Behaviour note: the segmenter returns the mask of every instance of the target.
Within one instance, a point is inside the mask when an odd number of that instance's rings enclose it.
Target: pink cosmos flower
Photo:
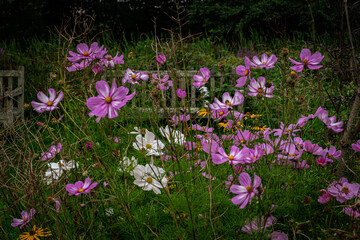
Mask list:
[[[275,231],[273,232],[269,235],[269,236],[271,240],[288,240],[288,235],[282,232]]]
[[[311,166],[307,164],[306,160],[301,161],[292,163],[294,168],[302,169],[306,169],[310,167]]]
[[[123,55],[119,56],[118,57],[118,53],[117,51],[116,56],[112,57],[111,55],[106,55],[104,59],[100,60],[102,61],[100,62],[108,68],[112,68],[116,65],[120,64],[124,64]]]
[[[283,123],[284,122],[281,122],[280,127],[280,129],[275,129],[273,130],[274,134],[274,136],[279,136],[280,138],[283,134],[288,135],[290,135],[295,136],[294,132],[297,132],[301,130],[299,129],[295,129],[297,126],[294,124],[290,124],[289,126],[285,127]]]
[[[192,84],[197,88],[198,88],[206,84],[208,80],[210,77],[210,70],[207,68],[201,68],[200,71],[202,75],[194,75],[193,78],[195,82]]]
[[[109,84],[105,81],[98,81],[96,84],[96,89],[100,96],[92,97],[87,100],[87,106],[91,111],[89,114],[90,117],[94,116],[98,117],[96,121],[99,122],[101,118],[105,118],[107,114],[110,119],[118,116],[118,110],[126,104],[130,100],[135,96],[135,92],[127,96],[129,89],[122,86],[118,88],[114,78],[112,86],[110,90]]]
[[[86,149],[91,149],[92,147],[92,142],[87,142],[85,145]]]
[[[89,62],[86,58],[86,60],[84,60],[79,63],[74,63],[69,67],[65,67],[69,72],[80,71],[86,68],[90,65],[90,60]]]
[[[59,198],[55,198],[51,197],[49,200],[49,202],[53,202],[55,203],[55,207],[56,213],[59,213],[61,204],[61,199]]]
[[[330,193],[324,189],[323,189],[319,191],[320,196],[318,200],[319,203],[324,204],[329,202],[330,201],[332,197]]]
[[[169,75],[165,75],[162,79],[160,79],[155,75],[157,74],[152,74],[153,80],[150,82],[155,83],[159,83],[156,86],[157,89],[162,90],[166,90],[170,89],[168,88],[173,86],[173,82],[172,81],[168,81],[169,77]]]
[[[214,128],[212,128],[201,126],[198,124],[192,124],[192,129],[195,130],[196,130],[209,133],[212,132],[213,132]]]
[[[248,153],[246,157],[244,159],[244,163],[249,164],[251,164],[255,162],[264,155],[264,151],[263,150],[259,145],[255,145],[254,148],[255,149],[243,148],[244,149],[248,149],[247,152]]]
[[[43,152],[39,158],[40,161],[46,161],[52,159],[56,156],[56,154],[60,153],[60,152],[62,149],[62,144],[60,143],[57,144],[59,145],[53,145],[49,148],[48,152]]]
[[[219,148],[220,147],[218,143],[219,139],[216,140],[215,136],[218,137],[214,134],[208,134],[208,136],[201,138],[201,142],[202,150],[208,154],[217,153]]]
[[[99,62],[98,62],[94,64],[91,69],[92,69],[92,70],[95,75],[97,74],[101,74],[101,73],[103,69],[103,65]]]
[[[70,197],[72,195],[73,195],[77,196],[81,194],[85,194],[89,193],[92,189],[96,187],[98,183],[96,182],[91,184],[91,180],[90,178],[86,178],[84,182],[80,181],[78,181],[74,184],[67,184],[65,188],[68,192]]]
[[[254,181],[252,185],[251,179],[248,173],[244,172],[239,175],[238,179],[241,185],[233,185],[230,187],[230,191],[235,194],[239,194],[231,199],[234,205],[240,205],[240,209],[241,209],[245,208],[248,203],[251,204],[251,201],[254,196],[259,193],[258,189],[261,184],[261,178],[254,173]]]
[[[258,80],[252,79],[251,80],[248,86],[249,91],[248,95],[253,97],[257,96],[258,98],[269,97],[267,98],[272,98],[273,96],[271,93],[273,92],[274,88],[273,84],[271,82],[271,87],[268,88],[266,85],[267,85],[266,80],[264,77],[259,77]]]
[[[299,137],[295,137],[294,140],[295,145],[298,147],[303,147],[303,145],[304,141]]]
[[[212,153],[212,160],[214,163],[215,164],[221,164],[227,162],[234,165],[241,163],[245,163],[244,162],[243,160],[247,157],[248,153],[248,149],[246,148],[241,149],[243,150],[239,150],[239,148],[234,145],[232,146],[231,147],[229,155],[228,153],[227,155],[222,147],[218,148],[217,153]]]
[[[326,165],[327,161],[325,158],[321,157],[317,159],[316,160],[316,161],[319,166],[324,167]]]
[[[163,52],[161,54],[157,56],[156,60],[159,65],[164,65],[166,61],[166,57]]]
[[[311,114],[308,116],[303,116],[302,114],[302,117],[298,119],[298,121],[296,125],[299,127],[304,127],[308,121],[315,118],[317,116],[315,116]]]
[[[123,76],[122,83],[124,84],[128,82],[132,84],[139,84],[139,82],[137,81],[141,80],[145,81],[149,79],[149,75],[147,73],[143,72],[138,72],[136,73],[132,70],[128,68],[125,73],[124,78]]]
[[[360,184],[356,183],[350,184],[352,183],[347,182],[343,182],[343,183],[338,182],[338,183],[333,184],[328,188],[328,192],[334,197],[336,197],[336,200],[342,203],[353,198],[357,196],[358,192],[359,192]]]
[[[250,67],[254,65],[246,55],[244,60],[245,62],[245,66],[241,65],[239,65],[236,69],[236,74],[242,76],[235,82],[237,82],[236,87],[242,87],[245,85],[248,78],[250,79],[250,74],[251,72]]]
[[[225,92],[222,97],[222,102],[221,102],[215,97],[214,99],[215,103],[211,104],[209,104],[209,106],[212,110],[216,110],[228,108],[232,108],[234,106],[242,104],[244,100],[244,97],[240,92],[236,91],[235,92],[233,99],[228,92]]]
[[[272,68],[276,67],[275,66],[276,60],[277,62],[277,58],[273,53],[269,58],[264,52],[261,57],[261,62],[257,56],[254,56],[253,59],[253,66],[257,66],[258,67],[267,69]]]
[[[171,120],[168,121],[172,123],[174,124],[172,125],[178,125],[179,122],[183,122],[191,120],[190,119],[190,115],[189,115],[182,114],[178,116],[174,115],[173,115]]]
[[[100,49],[97,42],[91,43],[90,50],[87,44],[83,43],[81,43],[77,45],[77,49],[78,53],[75,53],[71,51],[69,51],[69,54],[73,57],[68,57],[68,60],[72,62],[76,62],[82,59],[87,59],[91,61],[91,60],[95,59],[96,55],[96,54]]]
[[[344,213],[352,217],[353,218],[359,218],[360,216],[360,214],[358,210],[354,210],[350,207],[344,207],[343,210]]]
[[[221,109],[214,110],[212,111],[212,115],[211,117],[215,120],[220,120],[227,116],[230,113],[228,109],[226,108],[219,108]]]
[[[212,177],[212,175],[208,173],[204,172],[202,172],[202,174],[205,178],[210,179],[212,180],[210,181],[214,181],[216,178],[217,177]]]
[[[302,49],[301,53],[300,54],[300,58],[302,62],[297,62],[294,60],[290,58],[289,59],[291,62],[295,64],[295,66],[292,66],[291,69],[297,71],[297,72],[301,72],[303,69],[305,65],[309,67],[307,68],[314,70],[314,69],[318,69],[322,67],[322,65],[319,65],[322,60],[324,57],[319,52],[315,52],[312,56],[311,53],[312,52],[308,49]]]
[[[357,143],[355,143],[351,144],[352,149],[356,152],[359,152],[360,150],[360,140],[358,140]]]
[[[264,155],[268,155],[275,152],[274,151],[274,150],[272,146],[268,143],[261,143],[263,144],[259,145],[263,151]]]
[[[42,113],[45,111],[52,111],[58,108],[57,106],[64,96],[64,93],[61,91],[56,99],[56,91],[52,88],[50,88],[49,90],[48,88],[49,96],[48,98],[42,91],[38,92],[37,97],[40,101],[40,103],[33,101],[32,100],[31,104],[35,111],[39,112],[37,113]]]
[[[309,141],[305,141],[304,144],[303,148],[304,150],[305,151],[312,154],[316,156],[317,155],[319,155],[324,156],[326,153],[326,149],[322,149],[318,144],[313,144]]]
[[[326,148],[327,154],[327,158],[334,158],[338,160],[339,160],[342,152],[341,150],[336,151],[336,148],[333,146],[331,146],[328,151]]]
[[[242,144],[246,145],[253,141],[254,140],[258,138],[255,134],[252,133],[248,130],[242,131],[244,130],[237,130],[234,139],[234,144]]]
[[[28,223],[32,218],[36,212],[35,209],[31,208],[28,214],[26,211],[21,212],[21,219],[13,218],[13,223],[11,223],[12,228],[13,227],[17,227],[20,226],[20,229]]]
[[[273,216],[265,216],[265,215],[260,218],[255,218],[252,222],[246,221],[246,224],[241,230],[249,234],[251,234],[262,231],[266,228],[271,226],[272,225],[276,222],[276,218]]]
[[[178,89],[177,88],[176,93],[179,98],[185,98],[186,96],[186,91],[183,91],[182,89]]]
[[[314,115],[315,116],[319,118],[323,123],[327,125],[327,127],[337,133],[343,131],[342,126],[343,126],[343,122],[342,121],[336,122],[336,116],[328,117],[328,112],[320,107],[319,107]]]

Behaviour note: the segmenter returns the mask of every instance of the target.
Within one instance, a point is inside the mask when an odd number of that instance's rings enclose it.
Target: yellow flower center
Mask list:
[[[148,149],[152,148],[152,145],[150,144],[146,144],[146,148]]]
[[[285,132],[289,133],[291,131],[288,129],[286,129]]]
[[[333,156],[330,154],[327,156],[331,158]]]
[[[206,82],[206,81],[205,77],[202,82]]]
[[[26,222],[28,220],[25,216],[23,219],[22,217],[23,222]]]
[[[288,154],[291,156],[295,156],[295,154]]]
[[[249,186],[246,186],[246,190],[250,193],[253,191],[253,187]]]
[[[233,160],[234,158],[234,156],[230,155],[228,156],[229,160]]]
[[[348,194],[349,192],[349,191],[348,187],[344,187],[341,191],[343,193]]]
[[[110,56],[107,57],[108,61],[109,61],[113,58]]]
[[[231,106],[231,104],[229,100],[226,100],[225,103],[226,105]]]
[[[254,155],[253,159],[257,159],[256,155],[255,157]]]
[[[59,167],[64,166],[64,164],[62,163],[58,163]]]
[[[296,75],[295,71],[291,71],[290,75],[292,76],[290,77],[295,77]]]
[[[245,77],[246,76],[249,74],[249,70],[247,68],[244,73]]]
[[[53,102],[52,101],[48,101],[46,104],[48,105],[46,106],[52,106],[53,104]]]
[[[135,79],[137,77],[135,76],[137,75],[133,74],[131,75],[132,79]]]
[[[305,58],[303,61],[304,64],[307,64],[308,62],[307,58],[306,60]]]
[[[151,183],[153,182],[153,179],[150,177],[149,176],[146,180],[146,182]]]
[[[222,111],[218,114],[221,116],[225,113]]]
[[[84,190],[85,189],[81,188],[79,189],[78,190],[79,194],[80,193],[84,191]]]
[[[105,100],[106,103],[109,103],[113,100],[109,97],[106,97]]]
[[[86,51],[82,54],[85,56],[89,56],[89,52],[87,51]]]
[[[260,88],[256,91],[259,93],[263,93],[263,89],[261,88]]]
[[[266,62],[262,62],[263,65],[266,65]]]

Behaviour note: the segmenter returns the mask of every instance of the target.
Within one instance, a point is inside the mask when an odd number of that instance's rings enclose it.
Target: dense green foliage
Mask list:
[[[214,37],[230,40],[238,40],[239,36],[250,37],[255,33],[260,33],[264,38],[293,36],[310,39],[312,31],[312,22],[311,11],[313,15],[316,34],[332,39],[339,39],[344,29],[343,6],[343,1],[331,1],[325,0],[307,1],[287,0],[283,1],[275,0],[254,0],[250,1],[242,0],[231,1],[199,0],[187,0],[177,2],[181,18],[189,14],[189,24],[185,26],[184,32],[196,33],[200,32],[207,33]],[[95,27],[97,31],[111,31],[117,38],[122,37],[124,33],[128,37],[133,33],[137,38],[144,33],[151,33],[154,29],[154,19],[156,18],[158,32],[168,32],[163,29],[174,29],[178,27],[170,18],[170,16],[178,17],[174,1],[147,1],[141,0],[113,1],[71,1],[67,0],[55,1],[34,0],[30,1],[18,0],[6,0],[0,2],[0,29],[3,39],[7,39],[39,36],[48,37],[47,30],[60,25],[62,21],[76,13],[94,15],[96,19]],[[350,18],[354,30],[360,27],[360,21],[358,17],[359,9],[354,0],[348,1]]]

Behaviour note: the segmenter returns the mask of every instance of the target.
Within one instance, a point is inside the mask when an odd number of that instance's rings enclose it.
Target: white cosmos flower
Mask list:
[[[161,127],[160,126],[160,131],[163,136],[170,142],[173,140],[176,144],[183,145],[185,142],[185,138],[184,134],[177,130],[173,130],[167,125],[165,128]]]
[[[118,170],[121,172],[125,171],[130,173],[130,175],[133,175],[133,170],[137,165],[137,158],[136,160],[134,156],[132,156],[131,160],[127,157],[126,156],[122,158],[124,159],[120,162],[120,168]]]
[[[154,133],[150,132],[146,132],[144,137],[141,135],[137,135],[136,138],[136,142],[133,142],[133,147],[138,150],[142,150],[142,149],[146,150],[147,154],[147,156],[153,156],[151,155],[158,156],[163,153],[160,151],[166,146],[159,140],[155,140],[155,136]]]
[[[135,178],[134,184],[135,184],[142,188],[143,190],[148,191],[153,190],[155,194],[159,194],[161,193],[160,188],[162,188],[166,187],[168,179],[165,177],[165,173],[164,169],[155,166],[151,164],[146,164],[146,166],[140,165],[139,165],[134,169],[133,174]]]
[[[134,127],[135,131],[129,132],[129,134],[145,134],[150,131],[146,130],[148,129],[143,128]]]
[[[60,162],[54,163],[56,162],[49,163],[47,164],[49,168],[47,170],[45,173],[44,178],[44,180],[48,185],[58,180],[64,172],[65,171],[78,167],[78,164],[73,160],[67,162],[63,160],[58,161]]]

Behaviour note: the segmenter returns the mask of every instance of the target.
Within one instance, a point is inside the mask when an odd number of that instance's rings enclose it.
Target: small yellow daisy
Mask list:
[[[39,236],[40,237],[44,237],[51,236],[51,232],[49,231],[45,228],[38,228],[37,230],[35,224],[33,228],[30,232],[25,232],[20,235],[18,239],[21,240],[40,240]]]

